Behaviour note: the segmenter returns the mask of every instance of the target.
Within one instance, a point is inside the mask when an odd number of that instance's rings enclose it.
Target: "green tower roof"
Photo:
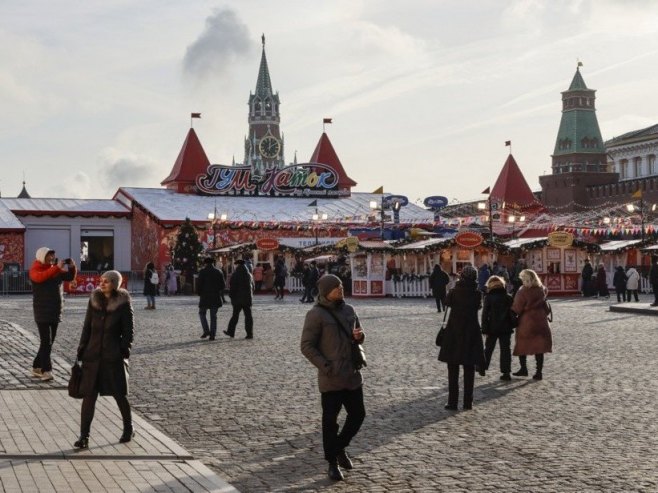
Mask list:
[[[588,89],[579,71],[579,67],[577,67],[577,70],[572,80],[571,84],[569,88],[569,91],[578,90],[586,90]]]

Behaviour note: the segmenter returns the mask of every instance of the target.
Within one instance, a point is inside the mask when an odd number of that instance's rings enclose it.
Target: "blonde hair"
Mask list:
[[[519,277],[523,283],[524,286],[529,287],[535,286],[544,287],[540,279],[534,270],[530,269],[524,269],[519,273]]]
[[[490,276],[488,280],[486,282],[486,286],[487,290],[490,290],[497,287],[505,287],[506,284],[504,279],[502,277],[493,275],[495,276]]]

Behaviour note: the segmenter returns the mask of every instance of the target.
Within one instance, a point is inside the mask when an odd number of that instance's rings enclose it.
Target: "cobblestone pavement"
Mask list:
[[[447,395],[447,369],[436,360],[437,350],[433,343],[439,320],[432,300],[350,300],[358,311],[368,337],[366,344],[369,365],[365,372],[366,422],[350,448],[356,466],[344,483],[332,484],[326,478],[321,446],[319,397],[315,369],[300,355],[299,340],[303,318],[309,306],[300,304],[294,295],[279,303],[265,296],[257,297],[254,308],[255,340],[245,340],[242,319],[234,340],[219,334],[216,342],[201,340],[195,297],[158,297],[156,311],[143,311],[144,300],[140,295],[134,300],[137,325],[135,347],[131,361],[131,403],[148,420],[241,491],[359,491],[370,492],[433,491],[578,491],[658,491],[658,381],[655,376],[656,317],[608,312],[609,300],[579,299],[552,300],[554,353],[546,356],[543,382],[521,377],[502,383],[496,370],[476,379],[474,411],[452,413],[443,409]],[[69,297],[55,349],[61,356],[73,358],[86,304],[84,299]],[[0,297],[0,317],[36,333],[28,297]],[[219,315],[219,330],[225,329],[231,307],[223,307]]]

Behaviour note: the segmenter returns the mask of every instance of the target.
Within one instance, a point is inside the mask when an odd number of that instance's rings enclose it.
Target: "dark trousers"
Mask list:
[[[499,341],[500,353],[500,372],[504,374],[509,374],[511,371],[511,334],[500,334],[496,335],[487,335],[485,342],[485,358],[486,364],[485,369],[488,369],[490,364],[491,358],[496,345],[496,342]]]
[[[245,329],[247,336],[253,337],[253,319],[251,310],[251,306],[241,305],[237,305],[233,304],[233,313],[228,325],[227,331],[229,335],[234,336],[236,328],[239,318],[240,311],[244,311],[245,321]]]
[[[615,288],[616,293],[618,302],[624,302],[626,297],[626,289],[624,288]]]
[[[48,372],[52,371],[51,353],[53,344],[56,336],[58,324],[59,323],[56,322],[52,323],[37,323],[40,340],[40,345],[36,356],[33,362],[33,368],[39,368],[44,372],[48,371]]]
[[[351,390],[332,391],[321,393],[322,413],[322,430],[324,455],[327,461],[334,462],[338,452],[349,446],[351,440],[358,432],[365,418],[365,410],[362,386],[357,389]],[[347,416],[344,424],[339,434],[337,419],[342,407],[344,406]]]
[[[217,323],[217,317],[218,307],[212,307],[210,308],[199,308],[199,315],[202,328],[204,334],[208,334],[212,337],[216,337]],[[210,311],[210,325],[209,327],[206,315],[207,311]]]
[[[654,283],[652,285],[653,295],[654,293],[654,304],[657,304],[658,306],[658,284]]]
[[[441,295],[439,296],[435,296],[435,300],[437,308],[438,313],[442,312],[442,306],[444,310],[445,308],[445,296]]]
[[[448,364],[448,378],[449,388],[448,405],[455,407],[457,406],[459,398],[459,379],[460,365],[456,364]],[[464,406],[471,406],[473,401],[473,393],[475,369],[475,365],[462,365],[464,369],[464,395],[463,402]]]
[[[99,394],[95,394],[90,396],[85,396],[82,401],[81,412],[81,423],[80,434],[84,437],[88,437],[90,433],[90,428],[94,417],[96,401]],[[122,417],[124,431],[132,426],[131,409],[126,396],[114,396]]]
[[[630,302],[631,300],[631,294],[633,294],[635,302],[639,302],[638,291],[637,289],[631,290],[633,289],[627,289],[626,292],[626,301]]]
[[[313,292],[313,286],[309,286],[304,288],[304,292],[302,297],[301,300],[303,302],[312,302],[314,301]]]
[[[543,368],[544,358],[544,354],[535,354],[536,366],[536,371],[538,372],[542,372]],[[527,357],[523,355],[519,356],[519,360],[521,368],[527,369]]]

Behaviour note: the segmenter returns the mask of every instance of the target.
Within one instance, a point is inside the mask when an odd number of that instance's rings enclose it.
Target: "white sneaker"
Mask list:
[[[50,381],[54,379],[52,372],[50,372],[46,371],[45,373],[44,371],[41,377],[41,381]]]
[[[32,377],[35,378],[41,378],[43,375],[41,368],[32,368],[31,373]]]

